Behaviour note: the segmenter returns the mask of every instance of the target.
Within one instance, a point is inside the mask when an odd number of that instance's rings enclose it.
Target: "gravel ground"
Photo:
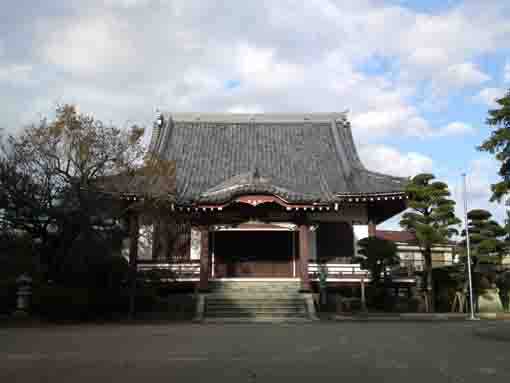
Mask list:
[[[510,381],[510,322],[365,322],[286,324],[234,324],[82,325],[0,328],[0,382],[124,382],[227,382],[308,382],[320,379],[352,379],[356,382],[372,382],[378,379],[384,382],[497,382]]]

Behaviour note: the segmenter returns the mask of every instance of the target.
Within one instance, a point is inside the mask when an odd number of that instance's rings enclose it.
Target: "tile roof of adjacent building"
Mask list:
[[[384,194],[382,195],[402,194],[407,180],[367,170],[360,161],[353,139],[350,125],[344,113],[278,114],[237,114],[193,113],[177,114],[161,113],[154,128],[150,146],[152,151],[159,154],[162,158],[175,161],[177,169],[177,203],[223,203],[243,194],[273,194],[290,203],[323,203],[335,201],[341,196]]]
[[[376,230],[375,236],[379,238],[391,241],[398,242],[412,242],[416,241],[416,236],[412,233],[408,231],[404,231],[382,230]]]

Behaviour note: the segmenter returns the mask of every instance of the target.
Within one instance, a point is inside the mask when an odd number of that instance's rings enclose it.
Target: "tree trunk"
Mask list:
[[[432,253],[431,248],[426,248],[423,253],[424,257],[424,273],[423,284],[424,290],[428,298],[429,304],[428,308],[428,312],[435,312],[435,299],[434,286],[432,272]]]

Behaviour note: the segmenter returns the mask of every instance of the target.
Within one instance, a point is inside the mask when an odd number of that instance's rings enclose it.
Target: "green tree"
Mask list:
[[[416,235],[417,241],[424,260],[423,281],[423,286],[428,296],[431,311],[435,311],[435,300],[434,287],[432,273],[432,249],[434,245],[447,242],[452,236],[459,233],[455,227],[461,222],[454,214],[455,201],[449,198],[451,194],[446,183],[435,180],[435,176],[431,174],[419,174],[411,179],[406,188],[406,193],[408,197],[408,211],[404,213],[400,222],[401,227],[412,232]]]
[[[510,210],[507,210],[507,216],[505,220],[504,219],[504,224],[503,228],[505,231],[505,238],[504,238],[507,248],[510,249]]]
[[[90,116],[78,113],[73,105],[65,105],[57,108],[54,121],[43,120],[39,123],[28,126],[17,135],[11,135],[1,144],[0,159],[0,219],[3,229],[30,234],[44,260],[52,279],[57,280],[66,274],[61,267],[71,264],[78,269],[88,263],[87,258],[99,252],[75,251],[87,244],[119,244],[119,240],[105,241],[110,238],[116,238],[115,232],[122,229],[119,225],[120,211],[116,213],[110,208],[114,205],[104,199],[102,194],[96,193],[97,180],[119,173],[129,174],[139,168],[145,156],[145,150],[141,142],[143,130],[135,126],[128,130],[123,130],[104,124]],[[73,276],[69,276],[69,281],[73,283],[78,280]],[[111,253],[107,246],[101,254]]]
[[[500,263],[502,257],[506,254],[507,248],[505,241],[506,231],[499,223],[491,219],[492,215],[490,212],[480,209],[475,209],[468,212],[468,228],[470,236],[470,248],[475,266],[479,263]],[[463,229],[462,235],[465,239],[467,233]],[[462,245],[466,246],[466,240],[464,240]]]
[[[491,185],[492,192],[491,201],[501,201],[504,196],[510,192],[510,88],[504,96],[495,102],[500,105],[498,109],[489,110],[486,122],[493,130],[488,138],[478,148],[480,151],[492,153],[498,162],[502,163],[498,172],[502,179],[501,181]]]
[[[397,254],[397,246],[391,241],[375,237],[367,237],[358,241],[359,251],[360,256],[355,259],[360,262],[362,267],[370,271],[372,279],[372,283],[377,284],[381,281],[381,276],[388,277],[387,271],[389,267],[399,264],[400,260]]]

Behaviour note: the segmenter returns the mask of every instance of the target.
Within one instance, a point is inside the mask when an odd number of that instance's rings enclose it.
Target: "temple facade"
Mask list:
[[[217,114],[195,113],[177,114],[161,113],[153,128],[150,151],[165,160],[174,161],[176,166],[176,196],[168,215],[172,217],[172,225],[163,220],[153,223],[150,232],[152,236],[151,246],[139,253],[139,269],[167,268],[176,272],[175,281],[195,282],[199,291],[209,291],[211,281],[293,280],[299,282],[302,291],[310,291],[314,280],[318,280],[319,264],[326,264],[329,283],[358,283],[359,279],[369,280],[369,274],[350,260],[356,252],[356,241],[364,236],[375,235],[375,226],[406,209],[405,180],[366,169],[360,160],[354,143],[350,125],[344,113],[278,114]]]

